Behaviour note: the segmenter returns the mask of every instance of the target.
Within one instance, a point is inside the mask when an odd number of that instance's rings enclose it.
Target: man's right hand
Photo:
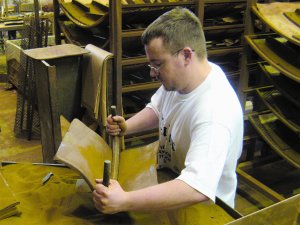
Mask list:
[[[116,136],[123,136],[125,132],[127,129],[127,127],[125,119],[121,116],[116,115],[116,116],[109,115],[107,118],[106,130],[109,135]]]

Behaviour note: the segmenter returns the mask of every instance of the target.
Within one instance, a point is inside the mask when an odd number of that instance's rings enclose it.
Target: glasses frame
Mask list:
[[[152,70],[157,74],[158,74],[160,70],[165,64],[165,62],[164,62],[158,67],[153,66],[150,64],[146,65],[150,68],[150,72]],[[185,48],[182,48],[178,50],[171,54],[171,56],[173,56],[177,54]],[[194,52],[194,50],[191,51]]]

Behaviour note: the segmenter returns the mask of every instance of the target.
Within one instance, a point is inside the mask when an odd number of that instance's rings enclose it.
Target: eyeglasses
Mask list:
[[[163,62],[160,66],[156,67],[157,66],[153,66],[150,64],[148,64],[148,67],[151,69],[149,70],[153,70],[156,74],[158,74],[160,70],[165,64],[165,62]],[[177,51],[170,55],[172,55],[172,56],[177,54],[181,51],[183,50],[183,48],[178,50]],[[194,52],[194,50],[191,51]]]
[[[149,64],[148,63],[148,68],[149,66],[150,70],[152,70],[157,74],[158,74],[160,69],[161,69],[164,64],[162,64],[158,67],[153,66]]]

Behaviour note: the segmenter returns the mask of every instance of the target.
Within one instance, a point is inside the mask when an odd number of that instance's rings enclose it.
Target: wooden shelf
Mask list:
[[[125,38],[130,37],[134,37],[141,36],[144,30],[145,29],[138,29],[134,30],[127,30],[122,32],[122,37]]]
[[[268,87],[266,88],[267,87],[263,88],[257,89],[258,94],[264,102],[267,107],[274,113],[274,115],[292,131],[299,135],[300,135],[300,109],[299,109],[294,105],[283,97],[277,89]]]
[[[243,51],[241,57],[241,73],[239,83],[239,96],[243,106],[246,106],[246,101],[251,101],[253,106],[252,112],[243,115],[249,121],[257,134],[256,139],[252,142],[261,144],[260,149],[256,149],[254,145],[245,146],[248,151],[262,160],[266,154],[277,157],[296,170],[300,168],[300,144],[299,133],[300,123],[298,120],[299,115],[297,107],[285,97],[277,87],[279,80],[279,75],[270,76],[262,66],[268,64],[278,71],[280,77],[295,83],[300,82],[300,69],[279,55],[275,54],[276,49],[272,45],[273,38],[283,39],[287,35],[294,39],[287,30],[283,25],[281,15],[276,14],[289,8],[283,6],[290,3],[286,2],[277,10],[272,9],[268,10],[262,9],[263,7],[281,5],[281,3],[268,1],[248,0],[245,15],[245,23],[243,44]],[[263,182],[263,188],[261,188],[261,184],[256,182],[251,175],[246,170],[244,174],[238,167],[237,173],[250,182],[259,190],[270,192],[275,199],[279,201],[283,200],[283,196],[279,195],[271,189],[268,180]],[[250,138],[246,135],[245,142]],[[274,168],[271,169],[270,173],[274,173]],[[298,33],[299,28],[293,30]],[[273,149],[273,153],[268,151]],[[259,166],[254,163],[255,167]],[[274,49],[273,51],[270,46]]]
[[[72,21],[77,25],[81,27],[88,28],[96,27],[104,21],[108,22],[109,12],[109,8],[114,6],[112,3],[110,7],[96,3],[92,1],[91,3],[87,4],[77,1],[65,2],[61,0],[56,0],[61,7],[61,8],[68,18]],[[121,5],[121,11],[125,14],[130,14],[134,13],[139,12],[140,9],[143,14],[145,10],[149,11],[158,10],[158,9],[165,10],[172,7],[179,6],[194,6],[197,1],[191,0],[186,1],[173,2],[155,3],[147,3],[135,4]]]
[[[127,85],[122,87],[122,93],[127,93],[137,91],[147,90],[151,90],[159,88],[161,85],[161,83],[159,82],[148,82],[150,83],[137,84],[131,85]]]
[[[298,83],[281,74],[279,75],[272,75],[266,70],[265,66],[269,66],[261,63],[260,64],[260,68],[262,69],[263,73],[279,91],[287,100],[291,102],[297,107],[300,109],[300,95],[299,91],[300,87],[300,83]]]
[[[287,131],[288,131],[286,128],[284,136],[282,135],[283,131],[278,131],[278,126],[280,122],[278,119],[272,122],[266,123],[263,126],[259,120],[259,116],[262,116],[260,115],[254,115],[249,117],[251,123],[256,129],[261,136],[272,148],[275,152],[285,159],[291,164],[297,168],[300,168],[300,148],[299,150],[300,143],[300,139],[298,138],[294,139],[296,140],[291,141],[290,132],[286,132]],[[292,148],[294,147],[298,147],[297,151]],[[297,142],[296,139],[299,139]]]
[[[152,4],[154,3],[148,3],[134,4],[122,5],[122,9],[127,9],[144,8],[154,8],[167,7],[184,6],[193,6],[198,1],[194,0],[185,0],[187,1],[175,2],[166,2],[158,3]]]
[[[270,48],[268,46],[265,39],[255,35],[247,35],[246,34],[245,39],[247,42],[258,55],[265,60],[271,65],[285,75],[297,82],[300,82],[300,68],[299,68],[295,66],[283,59],[279,56]]]
[[[244,28],[244,24],[229,24],[227,25],[219,25],[204,27],[204,29],[203,27],[204,31],[217,30],[235,29],[240,29],[238,28],[242,29]]]
[[[233,1],[229,0],[206,0],[205,3],[206,4],[210,4],[225,3],[242,3],[247,1],[245,0],[231,0]]]
[[[137,134],[134,136],[132,136],[126,137],[125,142],[132,142],[137,141],[142,139],[153,138],[158,138],[158,134],[159,135],[157,131],[149,131],[149,133],[144,133],[146,132],[138,134]]]
[[[132,65],[139,64],[143,64],[148,63],[148,61],[146,57],[144,56],[139,56],[139,57],[123,58],[122,61],[122,66]]]
[[[229,24],[227,25],[223,25],[207,26],[203,28],[205,32],[206,31],[217,30],[236,29],[242,29],[244,28],[244,24]],[[122,33],[122,37],[125,38],[132,37],[141,36],[144,30],[145,29],[132,29],[130,30],[124,30]]]
[[[237,53],[241,53],[242,51],[242,47],[225,47],[227,48],[222,48],[216,49],[218,48],[212,49],[208,49],[208,56],[212,56],[222,54]],[[139,64],[144,64],[148,63],[148,59],[144,56],[140,56],[136,57],[124,58],[122,60],[122,66],[134,65]]]
[[[259,136],[255,134],[251,134],[253,135],[245,135],[243,139],[244,142],[247,142],[258,138]]]
[[[257,4],[252,6],[252,12],[263,22],[275,32],[284,37],[295,44],[300,46],[300,39],[294,37],[300,36],[300,27],[295,24],[289,20],[285,15],[284,17],[284,12],[292,12],[299,8],[300,8],[300,2],[274,2],[267,4],[268,3]]]
[[[213,49],[209,49],[208,52],[208,57],[211,56],[222,54],[235,53],[241,53],[243,48],[240,46],[238,47],[229,47],[225,48]]]

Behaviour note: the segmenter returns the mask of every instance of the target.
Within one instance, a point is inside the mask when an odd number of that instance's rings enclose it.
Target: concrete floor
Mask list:
[[[30,141],[25,138],[17,138],[14,133],[14,128],[16,108],[16,103],[17,95],[15,90],[11,89],[12,90],[6,89],[7,85],[4,83],[0,83],[0,126],[1,130],[0,137],[0,161],[7,161],[30,162],[42,162],[42,148],[40,140],[30,140]]]

